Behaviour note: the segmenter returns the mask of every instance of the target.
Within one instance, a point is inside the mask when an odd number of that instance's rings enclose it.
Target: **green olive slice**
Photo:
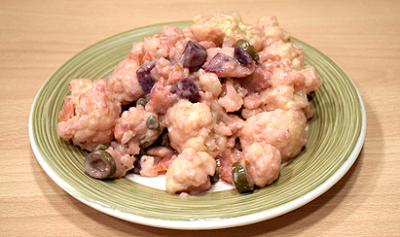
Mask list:
[[[211,184],[217,183],[219,181],[220,177],[220,175],[218,171],[216,169],[215,172],[213,176],[210,176],[210,180]]]
[[[86,173],[90,176],[97,179],[106,179],[111,178],[115,175],[116,171],[116,165],[114,160],[111,155],[107,152],[103,150],[96,150],[93,152],[89,153],[85,160],[84,167]]]
[[[259,56],[255,50],[250,44],[247,40],[243,39],[239,39],[233,44],[243,49],[244,50],[250,55],[253,60],[257,61],[259,60]]]
[[[105,150],[110,146],[108,145],[98,144],[100,145],[96,145],[98,146],[94,149],[97,150]]]
[[[247,160],[241,160],[243,161],[239,161],[232,164],[232,169],[231,171],[233,180],[236,188],[239,193],[241,193],[250,192],[254,190],[254,185],[247,171],[247,167],[249,164]]]

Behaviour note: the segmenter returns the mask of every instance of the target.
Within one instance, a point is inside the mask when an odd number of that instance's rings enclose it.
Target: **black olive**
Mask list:
[[[158,120],[156,116],[150,115],[152,116],[149,116],[146,122],[146,125],[149,129],[156,130],[160,128],[160,125]]]

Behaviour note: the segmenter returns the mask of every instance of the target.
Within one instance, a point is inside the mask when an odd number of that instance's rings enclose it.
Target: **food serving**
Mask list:
[[[290,42],[290,35],[280,27],[275,17],[263,17],[253,25],[244,24],[237,13],[229,14],[217,13],[210,17],[196,17],[193,25],[182,29],[172,26],[165,26],[161,34],[146,38],[141,42],[135,42],[127,58],[120,62],[114,71],[108,78],[92,81],[88,79],[75,79],[70,82],[71,94],[65,97],[63,108],[59,114],[58,134],[64,139],[89,152],[84,164],[85,172],[97,179],[122,178],[130,171],[146,177],[155,177],[161,174],[166,176],[165,188],[168,193],[201,193],[210,189],[213,183],[220,179],[235,186],[239,192],[246,192],[269,185],[278,178],[281,165],[296,157],[307,142],[305,129],[308,119],[312,119],[313,111],[308,100],[309,94],[319,88],[321,84],[313,67],[304,67],[302,49]]]

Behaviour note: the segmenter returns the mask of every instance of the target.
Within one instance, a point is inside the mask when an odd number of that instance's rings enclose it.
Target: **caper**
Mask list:
[[[253,60],[257,61],[259,60],[259,56],[256,52],[254,48],[250,44],[247,40],[243,39],[239,39],[233,44],[243,49],[244,50],[250,55]]]
[[[145,98],[141,98],[136,101],[136,106],[138,106],[139,105],[144,107],[147,103],[148,102]]]
[[[232,169],[231,171],[233,180],[236,188],[239,193],[241,193],[250,192],[254,190],[254,185],[247,171],[247,167],[249,164],[247,160],[241,160],[243,161],[239,161],[232,164]]]
[[[160,125],[158,120],[156,116],[150,115],[152,116],[149,116],[146,122],[146,124],[149,129],[156,130],[160,128]]]

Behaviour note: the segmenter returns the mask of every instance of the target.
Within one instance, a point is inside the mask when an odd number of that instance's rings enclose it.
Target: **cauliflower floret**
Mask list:
[[[248,167],[248,171],[253,180],[255,185],[259,187],[264,187],[272,183],[279,178],[279,174],[281,162],[281,156],[279,150],[269,144],[259,143],[253,143],[245,152],[245,159],[249,160],[250,166]]]
[[[91,80],[87,79],[74,79],[76,80],[72,80],[69,84],[69,88],[72,96],[77,95],[79,95],[92,88],[93,87],[93,83]]]
[[[113,138],[114,123],[121,111],[121,107],[120,103],[110,98],[105,91],[105,80],[97,80],[92,83],[86,79],[77,79],[70,82],[70,88],[72,95],[65,97],[63,108],[59,113],[59,117],[61,121],[58,125],[58,133],[63,139],[67,141],[71,139],[74,144],[89,151],[93,151],[98,144],[109,144]]]
[[[258,65],[256,65],[253,73],[246,77],[241,80],[240,81],[241,85],[245,88],[250,92],[258,93],[266,89],[271,86],[271,74],[266,71],[265,69]]]
[[[277,61],[282,61],[287,60],[291,65],[294,69],[301,69],[303,66],[304,56],[302,52],[299,48],[300,47],[292,44],[293,43],[288,43],[281,41],[277,41],[266,47],[261,51],[258,53],[260,57],[260,62],[265,62],[270,59],[270,60]]]
[[[178,61],[180,57],[183,52],[187,42],[188,40],[190,40],[185,38],[182,32],[178,27],[168,25],[163,27],[163,31],[161,35],[160,36],[161,41],[164,47],[168,50],[169,54],[169,58],[176,62]]]
[[[192,148],[197,151],[203,151],[211,153],[215,156],[218,154],[214,154],[217,150],[217,146],[214,139],[211,135],[212,125],[212,114],[209,107],[203,103],[191,103],[189,100],[182,99],[167,111],[165,124],[168,129],[168,134],[170,141],[170,146],[180,153],[187,148]]]
[[[128,111],[124,111],[121,116],[118,120],[116,120],[114,133],[115,139],[123,144],[126,144],[130,141],[132,141],[138,145],[144,146],[146,147],[156,140],[162,131],[162,126],[155,129],[148,129],[147,121],[152,115],[155,122],[159,124],[158,119],[156,114],[149,112],[145,111],[144,106],[138,106],[136,107],[131,107]]]
[[[244,126],[241,131],[240,141],[243,149],[245,150],[255,142],[269,144],[279,149],[282,157],[282,163],[286,162],[298,155],[307,141],[305,128],[307,120],[303,112],[301,111],[286,111],[278,109],[270,112],[262,112],[247,119]]]
[[[210,176],[214,175],[216,166],[216,162],[214,158],[205,152],[197,152],[191,148],[187,148],[175,159],[173,161],[168,170],[166,174],[166,191],[172,194],[183,192],[202,192],[211,189]]]
[[[263,32],[265,39],[264,41],[266,45],[274,41],[279,41],[281,40],[287,42],[290,38],[290,34],[280,27],[278,22],[276,16],[267,16],[260,18],[254,25],[258,28]]]
[[[137,60],[130,58],[126,58],[118,64],[116,68],[112,74],[107,79],[107,85],[106,89],[108,94],[123,104],[128,104],[142,97],[144,93],[143,92],[137,78],[136,71],[139,66]]]
[[[132,151],[131,147],[130,147],[126,145],[122,145],[115,142],[112,142],[110,147],[106,150],[113,158],[115,162],[116,166],[116,172],[113,178],[121,178],[125,176],[128,171],[134,168],[135,156],[131,155]]]
[[[144,60],[151,61],[157,60],[160,58],[167,58],[168,56],[168,52],[167,47],[165,47],[162,43],[162,41],[159,35],[154,35],[151,37],[146,37],[143,42],[143,50]]]
[[[172,87],[170,86],[165,86],[165,81],[163,77],[161,77],[151,90],[150,97],[150,101],[146,104],[145,109],[146,107],[146,111],[150,111],[159,114],[165,114],[168,110],[176,101],[178,97],[175,93],[171,93],[170,88]]]
[[[250,92],[243,100],[243,105],[245,109],[241,112],[243,117],[248,118],[250,114],[255,114],[261,111],[272,111],[276,109],[289,110],[296,110],[311,111],[307,95],[319,88],[322,84],[318,77],[314,68],[307,68],[300,71],[292,70],[291,68],[279,63],[269,61],[262,64],[269,79],[270,87],[257,93]],[[313,113],[308,113],[307,119],[311,117]]]
[[[244,108],[242,111],[242,116],[246,119],[254,115],[264,111],[273,111],[277,109],[286,110],[301,110],[311,107],[306,94],[301,91],[294,91],[293,87],[281,85],[261,92],[257,94],[256,93],[252,93],[244,98]]]
[[[214,97],[218,97],[222,90],[222,88],[220,80],[216,74],[212,73],[208,73],[203,70],[205,69],[200,69],[199,72],[199,80],[200,88],[201,90],[211,92]]]
[[[240,86],[240,84],[234,80],[230,78],[228,78],[224,84],[226,90],[218,100],[221,105],[225,108],[227,112],[233,112],[237,111],[242,107],[243,103],[243,99],[246,94],[247,94],[247,90]]]
[[[301,91],[295,91],[293,87],[281,85],[276,87],[277,88],[272,88],[264,93],[263,94],[263,100],[264,104],[263,109],[265,111],[272,111],[276,109],[289,110],[300,110],[309,106],[309,102],[306,94]]]
[[[233,12],[230,14],[225,14],[221,12],[213,14],[211,17],[196,16],[194,20],[195,24],[189,27],[192,34],[198,41],[213,41],[217,45],[232,46],[235,41],[240,38],[244,38],[248,40],[253,46],[258,51],[262,45],[262,32],[257,28],[251,25],[249,25],[243,22],[240,16],[237,12]]]
[[[303,91],[307,94],[309,94],[322,86],[322,82],[320,81],[316,72],[315,68],[311,67],[304,69],[299,72],[293,72],[292,79],[293,83],[295,87],[296,91]]]
[[[162,77],[168,80],[168,82],[173,83],[179,80],[184,78],[189,77],[189,69],[187,68],[182,68],[182,66],[178,63],[172,65],[170,61],[164,58],[162,58],[157,61],[155,66],[154,68],[151,72],[152,77],[157,81]]]
[[[159,159],[153,156],[145,155],[143,155],[140,162],[141,166],[140,175],[144,177],[156,177],[160,174],[159,173],[155,168],[157,165]]]

